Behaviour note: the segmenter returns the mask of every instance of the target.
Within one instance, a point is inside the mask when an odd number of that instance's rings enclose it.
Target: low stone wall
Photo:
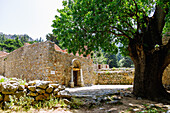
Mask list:
[[[118,70],[120,71],[98,71],[96,74],[97,77],[96,84],[106,85],[115,84],[115,85],[118,84],[133,84],[134,72],[134,70],[120,70],[122,71]]]
[[[49,97],[54,97],[61,98],[59,97],[66,98],[70,98],[71,96],[68,91],[66,91],[64,86],[63,85],[59,85],[57,82],[45,81],[35,80],[37,81],[31,81],[27,83],[24,81],[20,79],[14,78],[10,78],[8,79],[2,76],[0,76],[0,103],[6,101],[10,101],[10,97],[15,95],[16,98],[20,98],[20,97],[25,95],[31,97],[31,101],[48,100],[51,98]]]
[[[98,71],[95,73],[97,77],[96,78],[96,84],[106,85],[109,84],[107,85],[114,84],[112,85],[116,84],[114,85],[119,84],[133,84],[135,71],[134,68],[112,68],[114,69],[106,70]],[[170,89],[170,64],[165,70],[163,74],[162,81],[163,84],[165,88]]]

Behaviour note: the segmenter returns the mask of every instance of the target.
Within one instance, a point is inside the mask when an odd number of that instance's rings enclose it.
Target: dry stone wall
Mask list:
[[[24,97],[25,96],[30,97],[32,101],[47,100],[51,99],[49,98],[55,98],[53,97],[60,98],[71,98],[71,96],[69,92],[64,89],[66,88],[62,85],[60,85],[56,82],[48,81],[42,81],[38,80],[34,81],[31,81],[27,83],[20,79],[15,78],[11,78],[9,79],[5,77],[1,76],[0,77],[0,103],[6,101],[10,101],[10,97],[14,97],[14,96],[19,99],[20,97]]]

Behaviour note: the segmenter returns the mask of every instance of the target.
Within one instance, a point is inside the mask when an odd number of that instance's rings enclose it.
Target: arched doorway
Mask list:
[[[70,85],[71,87],[80,86],[84,86],[83,77],[82,73],[81,64],[79,60],[75,59],[72,60],[71,71],[71,80]]]

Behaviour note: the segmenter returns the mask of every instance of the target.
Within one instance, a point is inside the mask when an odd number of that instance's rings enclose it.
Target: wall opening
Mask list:
[[[72,83],[74,88],[75,85],[76,86],[81,86],[81,81],[82,83],[81,79],[82,75],[81,77],[81,65],[79,60],[75,59],[73,59],[72,62],[72,69],[73,73],[71,75],[72,80],[70,80],[74,83]]]
[[[78,86],[78,71],[73,71],[73,78],[74,86]]]

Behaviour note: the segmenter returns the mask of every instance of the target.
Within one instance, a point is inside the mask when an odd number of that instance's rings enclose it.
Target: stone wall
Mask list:
[[[115,69],[110,70],[112,69],[106,71],[106,70],[95,72],[96,77],[97,75],[96,80],[96,84],[106,85],[109,84],[107,85],[114,84],[112,85],[121,84],[133,84],[134,77],[135,71],[133,68],[113,68]],[[170,86],[170,64],[164,71],[162,79],[162,82],[166,89],[167,87],[169,90]]]
[[[20,79],[14,78],[8,78],[1,76],[0,77],[0,103],[6,101],[10,101],[10,97],[14,97],[14,96],[19,99],[21,97],[28,96],[26,97],[31,97],[31,101],[48,100],[51,98],[55,97],[60,98],[70,98],[71,96],[69,92],[64,89],[66,88],[62,85],[59,85],[58,83],[50,81],[42,81],[38,80],[34,81],[31,81],[27,83]]]
[[[169,64],[164,71],[162,79],[162,82],[164,86],[170,89],[170,64]]]
[[[55,51],[55,50],[52,43],[50,46],[49,57],[48,72],[55,71],[55,74],[48,76],[50,80],[57,79],[67,86],[68,86],[71,78],[71,67],[73,59],[75,59],[79,61],[80,63],[80,69],[82,69],[82,73],[85,86],[86,85],[91,85],[95,83],[95,77],[93,73],[93,64],[92,60],[85,58],[80,57],[78,56],[74,56],[67,53],[64,53],[59,51]],[[78,84],[80,87],[80,71],[78,71]]]
[[[98,71],[96,74],[97,78],[96,80],[96,84],[107,85],[112,85],[123,84],[130,85],[128,84],[133,84],[134,74],[134,70],[128,69],[127,70],[123,70],[107,71]]]
[[[84,84],[86,85],[90,85],[95,83],[94,75],[93,72],[93,68],[91,59],[84,58],[77,56],[72,55],[58,51],[56,51],[54,47],[54,43],[52,42],[46,41],[48,42],[34,43],[34,44],[22,47],[12,52],[6,56],[4,57],[0,57],[0,74],[3,75],[8,78],[13,77],[24,79],[28,81],[33,80],[43,80],[56,81],[56,80],[61,84],[66,84],[66,86],[68,86],[70,81],[71,74],[71,70],[70,66],[72,65],[72,59],[76,59],[81,63],[81,67],[83,76]],[[80,75],[79,73],[78,80],[79,85],[80,83]]]

